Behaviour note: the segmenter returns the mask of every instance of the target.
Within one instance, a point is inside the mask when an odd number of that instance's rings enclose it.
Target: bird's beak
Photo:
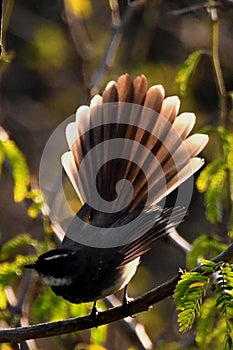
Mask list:
[[[24,266],[24,268],[33,269],[35,269],[35,265],[37,264],[33,263],[35,264],[28,264]]]

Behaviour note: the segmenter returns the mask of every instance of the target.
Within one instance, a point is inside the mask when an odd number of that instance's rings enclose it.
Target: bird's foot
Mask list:
[[[99,311],[102,311],[99,309],[98,311],[96,304],[97,302],[95,301],[92,308],[90,315],[91,319],[92,319],[95,327],[97,328],[98,326],[98,319]]]
[[[134,317],[131,313],[130,311],[130,307],[129,303],[135,299],[128,297],[127,292],[127,285],[124,289],[124,291],[122,303],[122,307],[126,310],[129,315],[129,316],[133,318]]]

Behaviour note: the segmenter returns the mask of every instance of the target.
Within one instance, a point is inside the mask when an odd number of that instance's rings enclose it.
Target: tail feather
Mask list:
[[[145,98],[147,90],[147,80],[145,76],[143,75],[139,75],[141,76],[136,77],[133,82],[133,88],[134,94],[133,99],[133,103],[138,104],[142,104]]]
[[[182,114],[178,116],[175,120],[173,124],[173,126],[180,136],[181,137],[184,139],[188,136],[194,126],[196,119],[195,114],[191,113],[182,113]]]
[[[165,93],[164,89],[162,85],[156,85],[149,88],[146,94],[144,105],[147,108],[149,108],[159,113],[161,109],[162,103],[164,99],[165,95]]]
[[[173,123],[176,117],[179,110],[180,105],[180,101],[178,97],[176,96],[172,96],[164,99],[164,100],[161,107],[160,114],[164,117],[171,123]]]
[[[107,84],[102,97],[98,94],[92,99],[90,107],[82,106],[77,110],[75,122],[68,125],[66,135],[70,151],[64,154],[62,158],[62,163],[72,183],[82,202],[85,203],[88,197],[92,195],[89,183],[90,179],[96,179],[96,183],[99,193],[105,200],[112,201],[117,197],[116,186],[119,180],[127,178],[133,186],[134,190],[133,197],[127,209],[129,211],[135,210],[145,203],[149,194],[149,204],[153,205],[157,203],[197,171],[204,164],[201,159],[196,157],[205,146],[208,140],[208,136],[196,134],[188,137],[195,123],[195,115],[191,113],[184,113],[177,117],[180,104],[178,97],[174,96],[165,98],[165,93],[162,85],[156,85],[147,89],[147,80],[144,75],[138,76],[133,81],[127,73],[118,78],[117,82],[111,82]],[[110,140],[116,140],[119,146],[117,159],[111,159],[112,145]],[[82,166],[82,162],[86,155],[87,159],[81,181],[81,189],[77,174]],[[120,197],[122,201],[127,200],[127,192]],[[95,173],[97,164],[101,164],[98,174]],[[97,147],[104,142],[104,148]],[[91,150],[92,156],[88,158],[88,154]],[[157,160],[152,162],[152,155]]]
[[[121,102],[132,102],[133,100],[133,95],[134,91],[133,88],[133,84],[132,80],[128,74],[123,74],[125,75],[122,75],[118,78],[117,83],[118,101]]]
[[[103,103],[117,102],[118,100],[118,96],[116,82],[112,81],[110,81],[107,85],[103,93]]]

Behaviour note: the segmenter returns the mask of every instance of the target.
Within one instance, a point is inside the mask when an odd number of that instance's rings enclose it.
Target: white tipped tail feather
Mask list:
[[[86,202],[85,191],[88,191],[89,179],[94,176],[99,194],[107,200],[112,201],[115,195],[115,190],[117,182],[122,179],[128,179],[134,187],[134,195],[128,210],[135,210],[145,199],[150,192],[150,204],[154,205],[194,174],[203,164],[203,160],[195,157],[202,151],[208,141],[208,136],[197,134],[188,137],[195,123],[195,115],[191,113],[184,113],[177,117],[180,104],[178,97],[174,96],[165,98],[164,88],[160,85],[156,85],[147,89],[147,79],[142,75],[133,80],[126,74],[119,77],[117,82],[112,81],[107,84],[102,96],[98,95],[94,96],[89,107],[83,105],[77,110],[75,122],[68,125],[66,131],[66,135],[70,150],[62,156],[62,164],[76,191],[82,202]],[[108,141],[113,139],[133,140],[154,155],[157,162],[151,163],[147,152],[142,149],[127,149],[127,141],[125,147],[119,142],[121,150],[121,158],[127,161],[111,160],[111,145]],[[91,150],[92,154],[87,161],[79,183],[77,176],[81,163]],[[105,142],[107,147],[98,150],[98,145]],[[99,170],[99,176],[95,171]]]

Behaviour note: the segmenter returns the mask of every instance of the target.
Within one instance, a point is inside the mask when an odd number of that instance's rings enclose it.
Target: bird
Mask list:
[[[186,112],[178,116],[180,101],[177,96],[165,97],[164,87],[160,84],[149,87],[147,79],[143,74],[133,78],[127,73],[118,77],[117,81],[110,81],[101,95],[95,95],[88,106],[80,106],[76,113],[76,120],[66,127],[66,137],[69,150],[62,155],[61,162],[82,204],[81,208],[75,215],[59,248],[53,249],[39,256],[35,262],[25,266],[37,271],[44,281],[57,294],[72,303],[94,302],[92,312],[96,313],[96,301],[120,290],[124,291],[123,304],[127,304],[127,286],[137,270],[143,255],[147,253],[156,241],[167,236],[182,220],[188,209],[178,205],[171,208],[164,207],[164,199],[203,166],[204,160],[196,156],[201,152],[208,142],[208,136],[203,134],[189,135],[195,123],[195,114]],[[101,201],[105,206],[98,206]]]

